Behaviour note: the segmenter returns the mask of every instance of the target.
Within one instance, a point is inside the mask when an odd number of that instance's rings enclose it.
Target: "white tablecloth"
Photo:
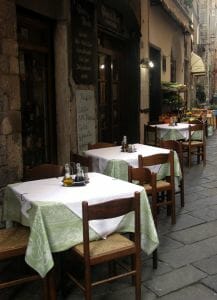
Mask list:
[[[113,160],[124,161],[126,162],[133,167],[138,167],[138,155],[147,156],[159,153],[167,153],[170,151],[167,149],[140,144],[135,144],[136,152],[131,153],[125,152],[121,152],[121,147],[119,146],[105,148],[95,149],[85,151],[85,155],[92,157],[93,171],[96,172],[104,173],[104,172],[109,161]],[[152,172],[153,171],[157,173],[159,169],[159,166],[152,168]]]
[[[66,250],[83,241],[81,211],[81,203],[84,199],[90,203],[111,200],[115,198],[129,197],[133,196],[135,191],[141,191],[141,244],[144,251],[149,254],[157,247],[159,242],[150,207],[146,192],[142,187],[107,176],[101,174],[89,173],[90,182],[86,186],[78,187],[62,187],[61,178],[53,178],[28,182],[22,182],[8,185],[5,192],[4,205],[4,219],[7,221],[15,221],[31,227],[29,240],[25,258],[26,262],[43,277],[44,277],[54,264],[52,253]],[[101,236],[107,235],[110,231],[127,232],[134,232],[134,219],[132,214],[127,214],[120,220],[110,220],[107,223],[103,220],[101,224],[91,224],[90,233],[90,239],[93,240],[99,239],[98,230]]]
[[[175,139],[173,140],[182,139],[188,139],[189,135],[189,133],[188,129],[190,124],[186,123],[177,123],[177,125],[172,126],[168,124],[157,124],[152,126],[156,126],[158,129],[159,134],[159,138],[164,139]]]
[[[71,210],[75,214],[82,218],[82,201],[87,201],[92,204],[103,202],[117,198],[131,197],[136,191],[141,192],[144,188],[140,186],[128,183],[128,182],[97,173],[89,173],[90,182],[84,186],[68,187],[63,187],[62,178],[55,178],[24,182],[10,187],[20,200],[22,213],[28,218],[28,211],[31,207],[31,203],[38,201],[45,202],[57,202],[63,204]],[[118,218],[90,222],[91,226],[99,236],[105,237],[116,230],[123,217],[116,217]]]

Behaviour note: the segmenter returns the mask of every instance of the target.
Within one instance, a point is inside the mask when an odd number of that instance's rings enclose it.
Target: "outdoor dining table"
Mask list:
[[[63,187],[62,182],[62,178],[53,178],[9,184],[6,188],[4,202],[4,219],[10,221],[15,221],[31,228],[30,235],[25,257],[25,261],[43,277],[51,270],[54,265],[53,253],[63,251],[83,241],[82,228],[82,216],[81,203],[85,200],[92,204],[97,202],[106,201],[118,198],[132,197],[136,191],[140,192],[141,197],[141,245],[143,250],[149,255],[156,249],[159,243],[158,237],[154,223],[147,195],[143,187],[117,179],[98,173],[88,173],[89,178],[89,182],[82,186]],[[90,228],[90,236],[92,240],[104,238],[112,232],[133,232],[134,228],[133,215],[128,214],[123,217],[99,221],[91,221]]]
[[[92,168],[94,172],[98,172],[104,174],[128,181],[128,165],[131,165],[133,167],[138,167],[138,155],[147,156],[159,153],[167,153],[170,151],[167,149],[141,144],[134,144],[136,151],[130,153],[126,152],[122,152],[120,146],[109,147],[105,148],[95,149],[85,151],[85,155],[92,157]],[[170,175],[169,164],[164,164],[153,167],[149,167],[153,170],[152,171],[157,173],[157,179],[161,179],[166,177]],[[176,152],[174,152],[174,169],[175,177],[181,178],[182,174],[180,165],[178,157]]]
[[[156,126],[157,128],[158,133],[158,137],[163,140],[187,140],[189,137],[189,133],[188,129],[190,124],[188,123],[178,123],[174,125],[166,124],[155,124],[150,126]]]

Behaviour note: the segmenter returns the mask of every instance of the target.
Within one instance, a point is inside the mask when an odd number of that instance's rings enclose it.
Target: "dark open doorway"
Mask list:
[[[53,68],[53,40],[52,23],[48,20],[42,19],[26,11],[18,9],[18,23],[17,27],[18,33],[19,55],[20,76],[21,96],[22,137],[23,165],[25,175],[25,169],[46,162],[56,162],[56,137],[55,106]]]
[[[150,60],[154,63],[154,67],[150,69],[150,100],[149,98],[150,104],[150,120],[151,122],[158,121],[159,117],[161,113],[161,57],[160,50],[156,49],[157,48],[150,47]]]

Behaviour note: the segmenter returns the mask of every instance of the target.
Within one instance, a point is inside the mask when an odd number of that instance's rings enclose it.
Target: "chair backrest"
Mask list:
[[[181,142],[174,140],[161,140],[160,143],[160,147],[172,150],[176,152],[179,158],[180,165],[182,170],[183,170],[183,153],[182,146]]]
[[[70,158],[71,164],[73,164],[80,163],[81,167],[87,169],[86,171],[91,172],[92,170],[92,161],[91,157],[87,156],[81,155],[77,153],[70,152]]]
[[[189,143],[193,140],[197,140],[201,141],[205,143],[206,136],[205,131],[205,125],[202,123],[198,124],[189,125]]]
[[[208,125],[207,120],[193,119],[195,120],[189,120],[189,122],[187,123],[192,124],[203,124],[204,126],[204,133],[207,138],[208,134]]]
[[[158,143],[158,135],[157,126],[146,124],[144,124],[144,144],[150,145],[154,145],[155,147]]]
[[[134,222],[135,220],[135,237],[134,235],[136,247],[140,248],[140,192],[135,192],[133,197],[117,199],[97,204],[89,205],[87,201],[83,201],[82,204],[83,231],[84,255],[88,260],[89,254],[89,220],[97,220],[104,219],[113,218],[124,215],[132,211],[135,213]]]
[[[138,155],[138,166],[142,168],[143,167],[148,167],[156,165],[159,165],[167,163],[169,164],[170,172],[170,176],[168,176],[168,178],[171,184],[174,186],[174,153],[171,149],[169,153],[160,153],[148,156],[146,156]]]
[[[104,148],[116,146],[116,145],[115,143],[99,142],[98,143],[92,144],[89,143],[88,146],[88,150],[95,149]]]
[[[141,185],[143,186],[144,184],[148,183],[152,185],[153,176],[156,177],[156,174],[151,172],[151,170],[147,168],[144,167],[134,168],[132,166],[128,165],[128,181],[132,183],[137,182]]]
[[[50,164],[42,164],[29,169],[27,169],[26,172],[24,180],[35,180],[48,178],[55,177],[59,177],[64,175],[64,168],[62,165]]]
[[[145,189],[148,187],[144,185],[148,185],[149,187],[147,191],[149,195],[151,191],[152,198],[157,196],[157,174],[153,172],[151,172],[151,170],[145,167],[133,168],[133,167],[129,165],[128,168],[128,181],[132,183],[137,183],[142,186],[144,186]]]

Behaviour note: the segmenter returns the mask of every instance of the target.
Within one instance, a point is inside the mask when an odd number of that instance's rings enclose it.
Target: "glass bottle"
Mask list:
[[[75,182],[79,182],[84,181],[84,173],[82,168],[81,167],[80,163],[77,163],[76,166],[77,171],[76,174],[75,178]]]
[[[63,179],[63,185],[67,187],[70,186],[72,186],[73,182],[73,180],[70,173],[70,166],[67,162],[65,165],[65,175]]]
[[[128,148],[127,150],[128,147],[127,142],[127,137],[125,136],[123,136],[122,145],[122,152],[127,152]]]

